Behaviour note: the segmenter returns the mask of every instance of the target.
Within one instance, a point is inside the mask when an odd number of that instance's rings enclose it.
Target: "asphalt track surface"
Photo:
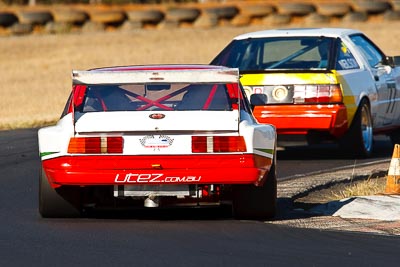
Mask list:
[[[372,157],[364,159],[360,158],[355,158],[351,156],[346,156],[335,144],[324,144],[309,146],[296,146],[283,148],[278,151],[278,179],[289,179],[301,175],[322,172],[330,172],[341,169],[356,168],[363,165],[376,163],[390,159],[393,153],[393,145],[388,137],[384,136],[376,136],[374,140],[374,149]]]
[[[80,219],[42,219],[37,212],[37,197],[39,164],[36,129],[0,132],[0,157],[1,179],[0,210],[1,214],[0,227],[0,266],[203,266],[385,266],[399,266],[400,238],[386,236],[292,228],[255,221],[238,221],[231,218],[229,213],[216,209],[199,210],[193,209],[142,212],[130,214],[115,213]],[[283,154],[279,159],[285,169],[285,158]]]

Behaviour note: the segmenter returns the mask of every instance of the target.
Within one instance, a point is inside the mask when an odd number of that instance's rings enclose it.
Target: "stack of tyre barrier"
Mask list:
[[[35,33],[66,33],[76,31],[130,30],[152,28],[161,29],[182,27],[209,28],[228,25],[237,27],[257,24],[271,26],[287,25],[293,23],[300,22],[307,26],[333,23],[338,21],[349,22],[364,22],[380,20],[387,21],[400,20],[400,0],[339,0],[335,1],[321,0],[317,1],[307,0],[290,0],[282,1],[274,0],[252,1],[225,1],[221,3],[208,2],[196,4],[153,5],[126,5],[120,6],[78,5],[27,7],[6,7],[0,8],[0,34],[11,35],[17,35]]]

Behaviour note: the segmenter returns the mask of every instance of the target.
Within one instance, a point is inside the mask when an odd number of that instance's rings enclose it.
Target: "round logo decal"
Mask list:
[[[166,116],[164,114],[158,113],[152,113],[154,114],[150,114],[149,117],[152,119],[162,119]]]

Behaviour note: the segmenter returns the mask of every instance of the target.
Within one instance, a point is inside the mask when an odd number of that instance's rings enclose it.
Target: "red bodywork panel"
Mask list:
[[[347,131],[348,127],[347,111],[345,106],[342,104],[333,104],[329,105],[278,105],[256,106],[253,113],[259,123],[267,123],[275,125],[278,134],[296,134],[301,135],[306,134],[311,130],[323,131],[328,132],[332,135],[337,138],[341,137]]]
[[[63,185],[80,185],[82,186],[91,185],[154,184],[255,184],[257,185],[264,182],[259,180],[259,176],[263,177],[265,173],[271,165],[271,159],[263,158],[262,160],[257,156],[251,154],[237,155],[192,155],[128,156],[118,155],[68,156],[59,157],[43,161],[42,164],[50,183],[54,188]]]

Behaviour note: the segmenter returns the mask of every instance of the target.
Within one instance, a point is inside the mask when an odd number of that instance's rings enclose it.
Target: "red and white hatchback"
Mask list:
[[[56,125],[40,129],[38,133],[41,164],[39,199],[39,212],[44,217],[74,217],[83,215],[83,211],[103,207],[157,207],[183,205],[193,206],[231,204],[235,218],[264,219],[273,217],[276,210],[276,177],[275,173],[276,153],[276,133],[274,125],[258,124],[254,118],[239,80],[238,69],[206,65],[153,65],[104,68],[85,71],[72,71],[73,84],[72,91],[60,120]]]

